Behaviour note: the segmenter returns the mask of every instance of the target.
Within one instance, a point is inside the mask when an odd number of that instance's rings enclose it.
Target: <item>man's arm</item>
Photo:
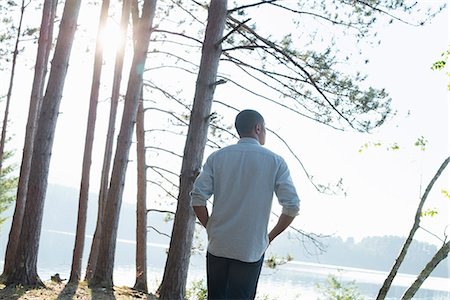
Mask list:
[[[285,214],[281,214],[279,218],[277,223],[274,228],[270,231],[269,236],[269,244],[291,224],[295,217],[296,216],[289,216]]]
[[[209,219],[209,214],[208,210],[206,206],[192,206],[195,213],[198,219],[202,225],[206,228],[207,223]]]

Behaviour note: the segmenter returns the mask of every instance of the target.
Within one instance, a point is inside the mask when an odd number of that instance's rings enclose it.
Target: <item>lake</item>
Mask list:
[[[317,299],[319,293],[316,287],[317,284],[324,285],[329,274],[336,276],[341,282],[354,282],[365,299],[374,299],[387,274],[386,272],[296,261],[291,261],[274,269],[263,267],[258,289],[258,298],[263,299],[278,299],[282,300],[297,299]],[[43,280],[49,280],[50,276],[59,273],[62,278],[69,278],[74,239],[73,233],[50,230],[43,230],[38,261],[38,273]],[[135,273],[134,260],[135,242],[130,240],[118,239],[115,262],[114,283],[118,285],[133,286]],[[161,281],[165,262],[167,245],[162,244],[148,243],[148,271],[149,291],[155,291]],[[441,300],[450,298],[450,278],[429,277],[413,299]],[[204,252],[192,255],[188,279],[189,282],[205,279],[205,263]],[[409,285],[415,280],[415,276],[406,274],[397,274],[387,299],[399,299]],[[3,259],[7,238],[3,235],[0,240],[0,250]],[[84,252],[84,261],[87,260],[89,249],[87,245]],[[85,244],[90,245],[89,236]],[[3,261],[0,262],[1,268],[3,268]]]

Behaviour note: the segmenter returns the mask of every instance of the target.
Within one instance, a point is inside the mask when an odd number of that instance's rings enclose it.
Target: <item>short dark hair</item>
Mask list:
[[[235,126],[238,133],[240,137],[252,134],[254,127],[258,124],[264,123],[264,119],[261,114],[254,110],[247,109],[242,111],[236,116],[235,122]]]

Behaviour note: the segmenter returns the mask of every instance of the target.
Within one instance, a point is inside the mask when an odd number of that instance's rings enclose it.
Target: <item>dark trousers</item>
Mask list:
[[[264,254],[259,261],[252,263],[248,263],[237,260],[219,257],[213,255],[208,252],[207,255],[207,278],[208,300],[213,300],[225,299],[229,300],[246,299],[254,299],[261,270],[264,259]]]

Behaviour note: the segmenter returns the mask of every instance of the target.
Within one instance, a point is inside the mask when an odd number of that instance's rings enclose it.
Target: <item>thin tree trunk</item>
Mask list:
[[[13,218],[8,240],[5,256],[4,272],[11,273],[15,266],[17,247],[19,240],[26,200],[26,195],[28,184],[34,140],[35,129],[42,101],[44,85],[52,41],[53,31],[53,24],[56,12],[57,0],[46,0],[44,3],[43,12],[38,43],[37,55],[32,89],[26,130],[22,160],[19,179]]]
[[[81,0],[72,0],[65,3],[61,24],[46,92],[44,97],[37,127],[27,193],[27,203],[24,214],[22,228],[16,255],[15,268],[12,273],[6,275],[6,284],[43,285],[37,273],[37,258],[38,254],[44,204],[47,186],[50,160],[59,109],[72,46],[76,29],[78,16]]]
[[[15,45],[13,55],[11,71],[9,85],[6,100],[6,105],[4,113],[3,125],[1,134],[0,143],[0,175],[2,171],[4,153],[4,149],[6,140],[6,135],[8,120],[9,110],[15,74],[16,61],[19,53],[18,48],[19,44],[23,19],[25,8],[25,0],[22,0],[21,10]]]
[[[409,247],[413,239],[414,234],[418,230],[420,223],[420,218],[423,207],[428,195],[432,188],[434,184],[440,176],[450,161],[450,157],[448,157],[442,164],[435,175],[430,182],[427,187],[423,195],[420,200],[418,207],[416,211],[414,223],[406,240],[390,272],[384,282],[378,294],[376,299],[379,300],[385,299],[385,298],[400,267],[407,253]]]
[[[147,275],[147,207],[146,203],[147,199],[146,197],[147,191],[147,179],[146,172],[147,168],[145,154],[145,134],[144,115],[143,98],[142,96],[138,109],[136,127],[137,147],[137,197],[136,220],[137,221],[136,228],[136,280],[134,285],[134,289],[147,293],[148,292]]]
[[[109,289],[113,287],[113,276],[114,259],[118,224],[127,167],[130,147],[135,124],[142,83],[142,79],[152,27],[152,22],[155,14],[156,4],[156,0],[146,0],[143,5],[143,12],[139,24],[139,38],[138,43],[135,49],[125,100],[124,110],[117,145],[114,161],[110,185],[108,193],[104,216],[102,233],[96,267],[89,283],[91,287],[104,287]]]
[[[431,273],[441,261],[445,259],[448,255],[450,250],[450,241],[443,244],[442,246],[437,252],[426,266],[420,273],[417,278],[414,282],[407,290],[402,297],[402,300],[407,300],[412,299],[421,286],[424,281],[428,278]]]
[[[98,202],[97,221],[88,261],[85,278],[86,281],[89,281],[95,268],[100,240],[104,208],[108,191],[109,176],[112,157],[112,153],[115,131],[115,127],[121,80],[122,80],[123,63],[124,59],[129,16],[130,12],[130,0],[124,0],[122,9],[121,24],[120,26],[121,30],[120,42],[116,55],[115,68],[114,72],[109,121],[107,132],[107,137],[105,147],[101,178],[100,188]]]
[[[160,299],[184,299],[195,223],[195,217],[190,202],[190,192],[201,167],[206,143],[211,111],[212,102],[215,89],[219,62],[222,50],[221,43],[227,15],[227,0],[215,0],[210,2],[208,14],[208,21],[202,50],[202,54],[193,105],[184,153],[180,178],[180,188],[169,251],[162,282],[159,289]]]
[[[78,283],[81,277],[81,272],[82,258],[85,240],[87,212],[88,206],[89,187],[90,179],[90,170],[92,159],[92,153],[95,129],[99,91],[102,70],[103,56],[103,45],[101,41],[101,34],[107,23],[108,13],[110,2],[109,0],[103,0],[100,15],[97,34],[95,54],[93,74],[89,106],[88,121],[86,131],[84,154],[82,168],[82,175],[80,187],[78,215],[76,231],[76,235],[72,263],[71,272],[69,280],[70,283]]]

